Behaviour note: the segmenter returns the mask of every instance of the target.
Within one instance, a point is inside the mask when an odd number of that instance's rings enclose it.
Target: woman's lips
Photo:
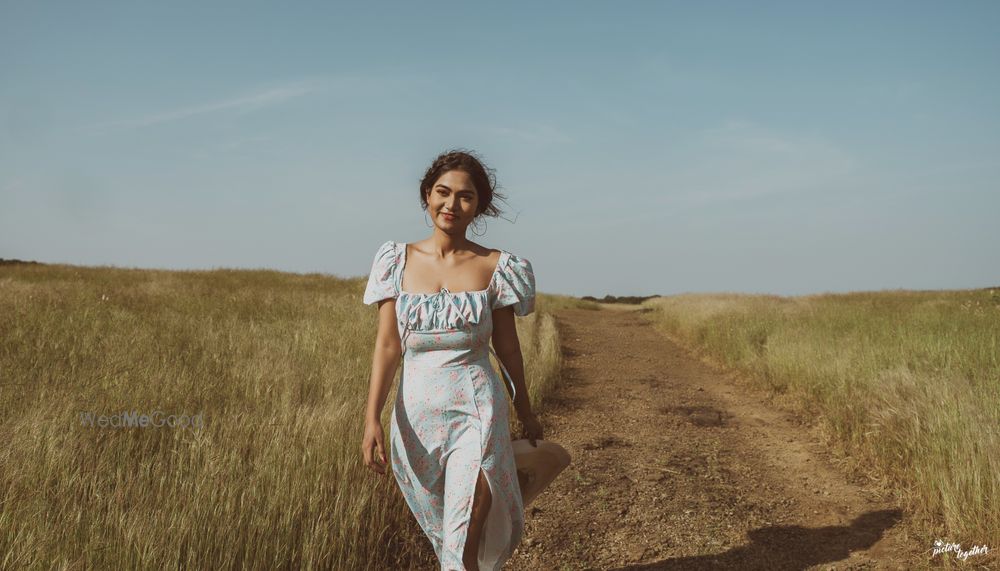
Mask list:
[[[442,213],[443,216],[448,220],[453,220],[456,218],[455,215],[447,213]]]

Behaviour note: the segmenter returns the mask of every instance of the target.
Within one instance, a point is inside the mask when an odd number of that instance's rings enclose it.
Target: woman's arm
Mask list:
[[[382,411],[402,354],[401,343],[396,322],[395,299],[388,298],[379,302],[378,309],[378,326],[372,364],[369,393],[365,416],[366,423],[371,422],[380,424]]]
[[[514,404],[518,417],[523,420],[533,415],[525,380],[523,358],[516,329],[514,312],[512,305],[493,310],[493,327],[492,340],[494,349],[514,384],[516,396]]]

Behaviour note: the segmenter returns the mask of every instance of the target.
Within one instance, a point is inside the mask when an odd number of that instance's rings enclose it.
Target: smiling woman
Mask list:
[[[532,411],[524,380],[524,366],[513,317],[531,314],[535,303],[535,277],[528,259],[507,251],[487,248],[465,239],[466,228],[485,215],[496,215],[493,177],[477,158],[461,150],[438,156],[421,181],[421,202],[434,224],[431,237],[413,244],[385,241],[376,252],[363,300],[367,304],[378,303],[379,322],[362,446],[365,465],[383,475],[387,462],[381,422],[381,411],[399,361],[404,360],[391,420],[390,469],[419,525],[430,540],[442,569],[499,569],[520,543],[524,529],[524,505],[509,428],[510,406],[505,394],[509,392],[526,436],[533,446],[544,434]],[[488,357],[492,351],[502,366],[503,379],[495,373]]]

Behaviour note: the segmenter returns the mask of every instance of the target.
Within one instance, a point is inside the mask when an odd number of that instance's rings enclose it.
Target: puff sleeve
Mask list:
[[[505,262],[498,272],[492,305],[492,309],[498,309],[513,304],[515,316],[526,316],[534,311],[535,301],[535,278],[531,263],[528,259],[508,253]]]
[[[400,255],[397,250],[395,242],[390,240],[383,243],[378,249],[374,257],[363,299],[363,304],[370,305],[385,298],[396,298],[398,294],[396,277],[397,269],[400,259]]]

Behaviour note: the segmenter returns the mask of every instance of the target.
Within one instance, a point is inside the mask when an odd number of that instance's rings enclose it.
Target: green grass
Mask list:
[[[276,568],[381,569],[433,563],[433,553],[390,477],[377,478],[362,465],[360,447],[377,311],[360,303],[365,279],[340,279],[320,274],[301,275],[267,271],[170,271],[53,265],[0,267],[0,442],[0,568]],[[546,394],[557,385],[560,367],[559,340],[546,296],[540,294],[534,315],[517,319],[530,396],[540,411]],[[204,413],[205,427],[199,430],[171,428],[113,430],[81,426],[81,411],[112,415],[133,408],[141,412]],[[395,383],[383,416],[387,436]]]
[[[974,545],[1000,546],[1000,290],[893,291],[789,297],[754,295],[679,295],[648,301],[646,315],[665,333],[707,359],[739,372],[753,384],[780,395],[806,414],[817,418],[830,443],[836,445],[849,469],[868,476],[908,507],[925,538],[951,539],[968,548]]]

